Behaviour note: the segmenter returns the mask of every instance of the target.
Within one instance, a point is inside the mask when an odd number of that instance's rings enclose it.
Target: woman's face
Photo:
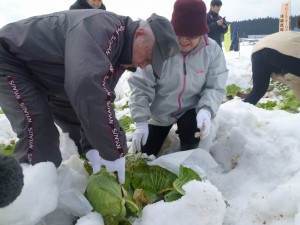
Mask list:
[[[190,37],[178,36],[177,35],[178,42],[179,40],[180,50],[181,52],[185,53],[189,52],[195,48],[199,43],[201,39],[201,36]]]
[[[102,0],[88,0],[88,3],[94,8],[100,8],[102,3]]]

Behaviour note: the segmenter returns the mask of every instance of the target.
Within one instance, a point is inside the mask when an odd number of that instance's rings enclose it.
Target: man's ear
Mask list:
[[[135,33],[135,38],[146,35],[147,33],[147,31],[143,28],[138,28]]]

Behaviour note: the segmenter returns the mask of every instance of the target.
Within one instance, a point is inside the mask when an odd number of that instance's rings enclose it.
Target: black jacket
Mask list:
[[[86,0],[78,0],[73,4],[71,5],[69,9],[71,10],[76,9],[95,9],[91,6],[90,6]],[[106,10],[106,8],[104,4],[102,3],[100,8],[97,9],[101,9]]]
[[[219,14],[214,12],[210,10],[207,14],[207,22],[210,32],[209,30],[208,36],[216,41],[221,48],[222,48],[222,46],[223,34],[227,32],[228,30],[228,26],[227,26],[224,28],[216,23],[218,22],[217,21],[223,17],[219,16]]]
[[[120,64],[132,64],[132,49],[134,34],[140,22],[102,10],[86,10],[68,10],[47,15],[37,16],[6,25],[0,31],[0,67],[5,64],[28,70],[28,79],[36,82],[38,87],[47,95],[58,96],[67,96],[81,123],[87,139],[92,147],[100,151],[100,155],[107,160],[114,160],[127,153],[126,137],[116,118],[112,103],[115,98],[114,89],[120,77],[125,70]],[[24,73],[16,73],[16,76],[25,76]]]

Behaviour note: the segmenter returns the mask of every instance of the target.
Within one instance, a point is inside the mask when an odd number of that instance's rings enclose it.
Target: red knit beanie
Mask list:
[[[174,10],[173,10],[171,22],[174,28],[176,35],[189,37],[200,36],[208,33],[209,29],[207,25],[206,11],[206,7],[205,3],[201,0],[177,0],[174,5]]]

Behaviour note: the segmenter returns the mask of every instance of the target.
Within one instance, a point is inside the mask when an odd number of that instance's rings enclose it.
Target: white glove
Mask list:
[[[119,182],[122,184],[125,182],[125,157],[122,157],[113,161],[109,161],[101,158],[98,151],[95,149],[90,149],[86,154],[87,159],[91,162],[94,174],[98,173],[101,169],[101,165],[105,165],[108,172],[117,172]]]
[[[94,175],[95,174],[99,172],[100,172],[101,168],[101,162],[102,158],[100,157],[99,153],[96,149],[93,149],[89,150],[86,154],[87,159],[91,162],[93,170]]]
[[[124,184],[125,182],[125,157],[120,157],[122,158],[119,158],[114,161],[102,160],[104,165],[105,165],[108,172],[112,172],[116,171],[118,175],[118,179],[120,184]]]
[[[207,137],[210,131],[211,125],[211,115],[210,111],[209,111],[205,109],[200,109],[200,110],[197,114],[196,118],[197,122],[197,126],[200,130],[200,138],[204,139],[205,138]]]
[[[141,123],[136,123],[136,129],[134,133],[134,135],[132,139],[132,150],[134,154],[137,151],[141,151],[141,145],[145,145],[148,137],[149,133],[148,123],[147,122],[143,122]]]

